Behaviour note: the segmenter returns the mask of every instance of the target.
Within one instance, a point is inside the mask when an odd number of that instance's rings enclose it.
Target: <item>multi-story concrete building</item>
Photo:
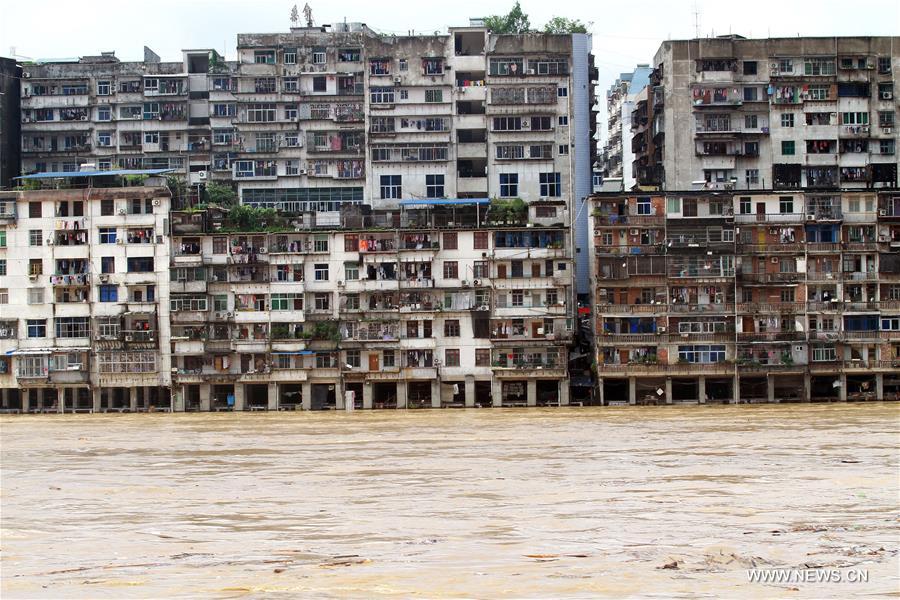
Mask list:
[[[0,57],[0,188],[10,187],[13,177],[19,175],[20,167],[21,144],[19,111],[20,101],[19,83],[22,73],[21,68],[14,59]]]
[[[659,194],[600,194],[593,197],[595,326],[600,396],[606,403],[893,399],[900,393],[900,198],[899,191],[761,191],[739,192],[686,192]]]
[[[647,64],[639,65],[630,73],[622,73],[607,92],[607,139],[603,149],[604,159],[603,171],[606,178],[622,178],[625,189],[631,189],[635,183],[631,167],[634,157],[630,142],[631,136],[631,122],[635,99],[647,86],[653,69]]]
[[[898,160],[896,118],[898,95],[896,75],[900,69],[900,37],[847,37],[748,39],[732,35],[716,38],[664,42],[655,55],[653,74],[646,98],[637,102],[632,123],[636,156],[632,167],[640,185],[675,191],[704,187],[720,189],[859,189],[896,186]]]
[[[46,412],[105,410],[132,410],[168,407],[170,384],[168,294],[169,240],[166,232],[169,210],[169,190],[164,187],[79,187],[23,192],[0,192],[0,399],[3,407]],[[72,181],[86,182],[77,173]]]
[[[477,19],[468,27],[450,28],[448,35],[383,36],[358,23],[294,28],[288,33],[238,35],[238,61],[228,63],[212,50],[186,50],[180,63],[164,63],[148,49],[143,63],[121,63],[110,53],[73,62],[26,65],[22,87],[24,172],[73,171],[86,161],[100,168],[171,168],[188,176],[193,187],[215,178],[235,182],[242,204],[294,212],[330,212],[334,220],[345,202],[395,208],[401,199],[517,197],[540,206],[544,218],[577,219],[577,283],[582,295],[588,290],[587,213],[583,203],[592,190],[592,166],[596,158],[595,69],[588,35],[493,35]]]

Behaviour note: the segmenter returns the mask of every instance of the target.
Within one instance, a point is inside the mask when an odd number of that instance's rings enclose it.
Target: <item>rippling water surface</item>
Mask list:
[[[900,586],[900,460],[900,406],[886,404],[599,409],[457,410],[336,413],[14,416],[0,418],[2,483],[2,590],[3,597],[386,597],[585,597],[625,595],[763,597],[845,597],[856,594],[896,595]],[[869,583],[770,585],[748,582],[747,569],[804,566],[868,569]],[[676,561],[678,569],[658,568]]]

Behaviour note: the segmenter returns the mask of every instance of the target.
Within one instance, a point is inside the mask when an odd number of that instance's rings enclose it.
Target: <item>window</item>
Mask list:
[[[651,215],[651,201],[649,197],[639,197],[637,200],[637,215]]]
[[[115,258],[111,256],[105,256],[101,258],[101,273],[108,274],[115,273]]]
[[[29,218],[41,218],[42,214],[42,202],[29,202]]]
[[[558,154],[561,156],[568,155],[569,153],[569,145],[567,144],[565,145],[559,145],[558,148]]]
[[[402,176],[398,175],[382,175],[380,178],[380,190],[382,199],[399,199],[401,196],[401,184]]]
[[[500,197],[516,197],[518,194],[518,174],[514,173],[510,174],[499,174],[500,188]]]
[[[674,197],[669,197],[667,200],[667,214],[676,214],[681,212],[681,199]]]
[[[3,230],[0,230],[0,248],[5,248],[7,245],[7,234],[5,229],[1,229]]]
[[[549,116],[535,116],[531,118],[530,124],[532,131],[552,131],[552,118]]]
[[[745,169],[745,181],[748,186],[759,183],[759,169]]]
[[[232,117],[236,116],[236,104],[232,103],[214,103],[212,106],[212,117]],[[251,108],[258,105],[250,104]]]
[[[473,249],[481,249],[486,250],[489,246],[489,232],[485,231],[475,231],[473,235]]]
[[[27,338],[42,338],[46,337],[46,319],[27,319],[26,324]]]
[[[825,85],[810,85],[809,87],[807,99],[811,101],[825,101],[829,100],[829,86]]]
[[[486,348],[476,348],[475,351],[475,367],[487,367],[491,365],[491,353],[490,349]]]
[[[879,111],[878,115],[879,119],[879,127],[886,128],[890,128],[894,127],[895,119],[895,113],[892,111]]]
[[[358,263],[345,263],[345,281],[352,281],[359,280],[359,267]]]
[[[370,75],[390,75],[390,59],[374,59],[370,61]]]
[[[314,240],[314,251],[318,253],[323,253],[329,251],[329,241],[327,236],[317,236]]]
[[[683,209],[682,214],[686,217],[694,217],[698,216],[698,203],[696,198],[685,198],[683,202]]]
[[[443,275],[444,279],[459,279],[458,261],[443,261]]]
[[[438,103],[443,102],[442,95],[442,90],[438,89],[426,89],[425,92],[425,103]]]
[[[285,50],[283,56],[283,64],[296,64],[296,58],[297,56],[295,48],[290,50]]]
[[[118,287],[114,285],[100,285],[99,288],[99,294],[100,302],[118,302]]]
[[[43,274],[43,263],[42,259],[29,259],[29,275],[39,275]],[[5,274],[5,261],[4,259],[3,270],[3,274]]]
[[[99,230],[99,244],[112,244],[116,243],[117,237],[117,232],[116,228],[101,227]]]
[[[313,92],[327,92],[327,80],[325,76],[313,76]]]
[[[110,121],[112,117],[111,107],[107,105],[99,106],[97,110],[97,121]]]
[[[793,197],[789,196],[783,196],[779,198],[779,210],[780,214],[791,214],[794,212],[793,207]]]
[[[127,272],[154,272],[154,261],[153,257],[127,257]]]
[[[6,259],[0,259],[0,276],[6,276],[7,274],[7,263]]]
[[[249,123],[260,122],[272,122],[276,121],[276,111],[275,104],[265,103],[252,103],[248,105],[247,114],[247,119]]]
[[[103,147],[108,147],[112,145],[112,132],[106,131],[98,132],[97,136],[97,140],[98,146]]]
[[[314,297],[314,306],[315,310],[320,311],[326,311],[330,310],[330,305],[331,293],[316,293]]]
[[[795,141],[781,141],[781,155],[795,155]]]
[[[813,347],[813,362],[831,362],[836,361],[836,351],[834,347]]]
[[[678,353],[679,360],[690,363],[710,363],[723,362],[725,359],[725,345],[695,345],[693,346],[679,346]]]
[[[159,132],[144,132],[144,144],[159,144]]]
[[[491,58],[489,66],[489,75],[494,76],[516,76],[523,74],[524,58]]]
[[[869,121],[869,116],[868,112],[841,112],[841,124],[846,125],[867,125]]]
[[[426,175],[426,198],[444,198],[444,184],[445,176],[442,174],[437,174],[433,175]]]
[[[781,127],[794,127],[794,113],[781,113]]]
[[[880,154],[887,155],[893,155],[895,152],[895,140],[891,139],[881,139],[879,142],[879,148]]]
[[[29,230],[29,246],[41,246],[43,242],[42,231],[40,230]]]
[[[370,102],[373,104],[389,104],[394,103],[394,88],[382,87],[372,87],[370,90]]]
[[[561,126],[568,126],[568,116],[559,116],[558,119],[558,125]]]
[[[275,64],[275,50],[259,50],[254,52],[254,64]]]
[[[495,117],[493,120],[493,129],[496,131],[517,131],[522,129],[522,121],[521,117]]]
[[[444,337],[460,337],[460,324],[459,320],[453,319],[449,319],[444,321]]]
[[[264,77],[254,79],[254,87],[256,93],[276,93],[276,79],[273,77]]]
[[[314,279],[317,281],[325,281],[329,280],[329,265],[326,263],[318,263],[314,265]]]
[[[742,65],[743,67],[743,75],[756,75],[758,67],[757,61],[743,61]]]
[[[9,300],[8,288],[0,288],[0,305],[4,304],[8,304]]]
[[[458,249],[458,236],[457,232],[443,232],[443,248],[450,250],[450,249],[454,250]]]
[[[460,367],[460,349],[445,349],[445,366],[450,367]]]
[[[321,47],[317,47],[313,49],[312,59],[313,57],[313,64],[321,65],[326,63],[327,59],[326,54],[326,49]]]
[[[552,172],[552,173],[539,173],[540,187],[540,196],[545,197],[557,197],[561,196],[561,173]]]
[[[568,96],[568,88],[563,86],[561,86],[557,88],[557,93],[558,97],[563,98]]]
[[[758,101],[758,88],[754,87],[743,87],[743,100],[749,102]]]
[[[32,305],[38,305],[44,303],[44,288],[28,288],[27,300],[27,304]]]

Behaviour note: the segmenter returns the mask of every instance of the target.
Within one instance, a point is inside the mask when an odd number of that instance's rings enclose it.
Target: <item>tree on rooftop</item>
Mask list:
[[[507,34],[518,34],[530,32],[530,21],[528,15],[524,13],[518,0],[507,15],[495,15],[489,16],[484,19],[485,26],[494,33]]]
[[[579,20],[556,16],[552,18],[544,27],[543,33],[550,34],[588,33],[588,27]]]
[[[205,193],[205,198],[208,203],[226,207],[235,205],[237,200],[237,195],[231,186],[213,182],[206,184]]]

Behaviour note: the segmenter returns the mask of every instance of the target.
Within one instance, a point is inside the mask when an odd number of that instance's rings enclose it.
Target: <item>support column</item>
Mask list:
[[[740,376],[736,373],[733,379],[733,390],[731,403],[736,404],[740,403]]]
[[[9,394],[8,390],[4,388],[0,388],[0,406],[5,409],[10,407],[8,405],[9,403]]]
[[[57,411],[60,415],[65,413],[65,406],[66,400],[65,395],[66,387],[61,387],[57,389]]]
[[[301,385],[301,406],[302,410],[308,411],[312,409],[312,384],[309,382],[303,382]]]
[[[559,406],[569,406],[570,402],[570,383],[569,379],[561,379],[558,383],[559,388],[558,390]]]
[[[528,379],[526,385],[526,406],[532,407],[537,406],[537,380],[533,379]]]
[[[502,407],[502,387],[501,382],[498,378],[494,377],[491,382],[492,396],[492,407]]]
[[[19,392],[20,396],[22,413],[28,413],[30,406],[30,390],[22,389],[20,388]]]
[[[637,386],[636,377],[629,377],[628,382],[628,400],[630,405],[637,405]]]
[[[672,388],[673,390],[672,382],[671,378],[667,377],[665,381],[665,400],[666,404],[673,404],[674,398],[673,400]]]
[[[92,388],[92,409],[94,413],[99,413],[102,409],[102,388],[99,386]]]
[[[706,404],[707,400],[706,393],[706,376],[699,376],[698,381],[698,402],[701,404]]]
[[[811,375],[807,372],[804,376],[804,384],[803,395],[802,397],[804,402],[811,402],[811,390],[812,386],[811,381]]]
[[[129,387],[129,409],[132,413],[136,412],[137,408],[137,388],[133,387]]]
[[[198,409],[202,412],[210,412],[211,408],[211,388],[210,384],[200,384],[199,389],[199,402],[200,408]]]
[[[775,381],[774,376],[770,374],[767,378],[767,399],[770,404],[776,402],[775,395]]]
[[[884,374],[878,372],[875,376],[875,382],[876,400],[880,401],[884,401]]]
[[[431,408],[442,408],[442,385],[439,380],[435,379],[431,381]]]
[[[335,406],[337,410],[345,410],[345,406],[346,404],[344,395],[344,391],[339,383],[335,382],[334,386],[335,390]]]
[[[396,384],[397,406],[398,409],[407,409],[407,395],[408,389],[406,380],[398,380]]]
[[[234,405],[233,410],[236,412],[245,410],[245,386],[239,383],[235,383],[233,387],[234,393]]]
[[[267,409],[270,411],[277,411],[279,407],[278,384],[274,382],[270,382],[268,385],[267,394]]]
[[[363,398],[362,396],[363,409],[367,410],[371,410],[373,407],[373,385],[369,382],[364,382],[363,385]]]
[[[840,401],[845,402],[847,401],[848,394],[847,389],[847,378],[845,373],[840,373],[840,380],[839,397]]]
[[[474,376],[469,375],[465,377],[465,393],[464,406],[467,408],[474,408],[475,404],[475,383]]]

